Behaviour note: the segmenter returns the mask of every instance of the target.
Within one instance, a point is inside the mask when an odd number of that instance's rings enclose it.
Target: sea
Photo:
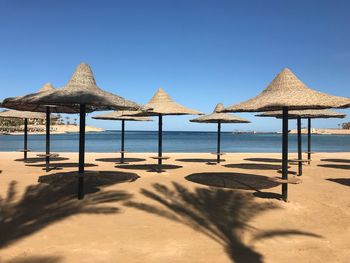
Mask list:
[[[215,152],[217,143],[217,132],[181,131],[163,131],[163,152],[196,152],[200,153]],[[281,144],[282,138],[281,134],[238,134],[230,132],[221,132],[221,148],[222,152],[272,152],[281,152]],[[86,134],[86,152],[116,152],[120,150],[120,143],[121,135],[120,131],[111,130],[103,132],[92,132]],[[158,146],[158,135],[157,131],[126,131],[125,136],[125,150],[129,152],[157,152]],[[312,150],[319,152],[350,152],[350,135],[312,135]],[[69,133],[65,134],[51,134],[51,152],[78,152],[79,133]],[[0,152],[17,151],[23,148],[23,135],[0,135]],[[45,135],[28,135],[28,147],[31,151],[42,152],[45,150]],[[289,152],[297,152],[297,136],[294,134],[289,134]],[[303,151],[306,151],[307,139],[307,135],[302,136]]]

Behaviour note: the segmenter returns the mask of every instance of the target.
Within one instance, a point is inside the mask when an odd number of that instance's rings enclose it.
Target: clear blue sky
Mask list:
[[[250,98],[261,92],[282,68],[289,67],[305,83],[316,90],[349,97],[350,83],[350,1],[295,1],[176,0],[102,1],[34,1],[1,0],[0,5],[0,77],[1,97],[22,95],[35,91],[47,81],[58,87],[64,85],[80,61],[91,64],[98,85],[104,89],[140,103],[146,103],[158,87],[163,87],[178,103],[209,113],[218,102],[230,105]],[[279,120],[255,117],[251,114],[239,114],[253,121],[248,125],[225,125],[224,130],[242,129],[247,130],[279,130],[281,125]],[[215,130],[214,125],[188,123],[191,116],[179,117],[166,117],[164,124],[166,130]],[[112,121],[98,121],[89,119],[87,123],[110,129],[119,128],[120,124]],[[156,123],[129,123],[129,129],[156,129]],[[336,127],[340,120],[315,120],[315,127]]]

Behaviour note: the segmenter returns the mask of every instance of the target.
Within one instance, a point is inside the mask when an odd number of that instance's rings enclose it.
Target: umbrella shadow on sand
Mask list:
[[[74,168],[79,166],[79,163],[69,162],[65,163],[50,163],[50,171],[53,170],[61,170],[64,168]],[[26,164],[26,166],[31,167],[42,167],[44,171],[46,169],[46,165],[45,163],[43,164]],[[84,163],[84,167],[94,167],[98,166],[98,165],[90,163]]]
[[[140,178],[137,174],[133,173],[116,171],[87,171],[84,175],[84,185],[85,193],[95,193],[101,190],[101,187],[103,187],[122,183],[133,182]],[[52,174],[48,175],[44,175],[39,177],[38,182],[50,185],[56,187],[64,188],[64,191],[68,194],[72,195],[75,197],[77,189],[78,176],[78,172],[74,171],[72,172],[65,172]]]
[[[158,165],[156,164],[133,164],[131,165],[117,165],[114,167],[122,169],[142,170],[146,170],[148,172],[158,172]],[[178,169],[183,167],[183,166],[168,164],[162,164],[162,170],[163,172],[170,169]]]
[[[275,199],[281,200],[282,196],[280,194],[276,193],[262,191],[260,190],[266,189],[273,188],[280,185],[277,182],[266,176],[260,175],[242,173],[228,172],[217,172],[215,173],[197,173],[191,174],[185,177],[186,180],[196,183],[208,186],[241,190],[252,190],[254,191],[253,195],[260,198]]]
[[[271,180],[269,177],[260,175],[242,173],[228,172],[209,172],[207,173],[194,173],[189,175],[185,177],[186,180],[200,184],[211,186],[226,188],[234,189],[247,190],[256,190],[254,191],[265,189],[272,188],[280,185],[276,182]]]
[[[62,257],[56,256],[27,256],[29,257],[23,256],[25,257],[19,257],[3,262],[4,263],[58,263],[62,262]]]
[[[0,248],[7,246],[22,238],[24,238],[50,225],[73,215],[82,214],[115,214],[120,212],[120,208],[115,206],[115,202],[125,201],[130,199],[132,195],[125,191],[96,191],[97,186],[90,189],[89,194],[82,200],[78,200],[76,197],[77,179],[73,189],[71,184],[67,183],[55,184],[42,183],[28,186],[21,197],[17,198],[16,181],[12,181],[8,186],[7,195],[0,197]],[[106,205],[113,202],[113,205]],[[103,186],[108,184],[99,184]]]
[[[245,158],[244,160],[248,161],[259,162],[277,163],[281,163],[282,161],[281,159],[273,158]]]
[[[101,162],[108,162],[117,163],[121,163],[121,158],[100,158],[96,159],[96,161]],[[124,158],[124,163],[139,162],[145,161],[147,159],[139,158]]]
[[[17,159],[15,159],[15,161],[29,163],[36,163],[45,162],[45,158],[35,157],[29,157],[31,158],[27,158],[26,162],[23,158]],[[63,157],[52,157],[54,158],[50,158],[50,162],[55,161],[64,161],[69,160],[69,158]]]
[[[341,184],[346,186],[350,186],[350,178],[328,178],[330,179],[326,179],[326,180]]]
[[[176,159],[175,161],[181,162],[198,163],[215,164],[217,163],[217,159],[211,158],[213,159],[199,158],[187,158],[185,159]],[[225,162],[225,159],[220,159],[220,162]]]
[[[270,203],[257,203],[252,196],[238,191],[214,188],[198,188],[190,190],[180,184],[173,182],[171,187],[161,184],[154,184],[151,190],[145,189],[141,189],[141,194],[157,205],[131,201],[125,203],[126,206],[135,208],[185,225],[205,235],[213,240],[223,246],[228,256],[233,262],[240,263],[263,263],[263,255],[254,250],[254,243],[261,240],[278,236],[283,236],[300,235],[320,238],[322,237],[312,233],[291,229],[258,231],[248,223],[262,213],[280,208]],[[244,234],[249,231],[252,237],[248,244],[242,241]]]
[[[321,159],[321,161],[328,162],[345,163],[350,163],[350,159]]]
[[[317,166],[327,168],[342,169],[349,170],[350,168],[350,164],[320,164]]]
[[[235,168],[253,170],[275,170],[280,169],[283,167],[280,165],[271,164],[261,163],[240,163],[236,164],[227,164],[223,166],[230,168]]]

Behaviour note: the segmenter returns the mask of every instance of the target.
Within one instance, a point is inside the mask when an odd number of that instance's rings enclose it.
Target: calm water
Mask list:
[[[281,134],[235,134],[228,132],[222,133],[222,152],[281,152]],[[163,147],[165,152],[213,152],[216,148],[216,132],[163,132]],[[120,144],[120,131],[108,131],[100,133],[86,133],[86,148],[87,152],[115,152],[119,150]],[[125,143],[126,150],[130,152],[157,152],[157,132],[153,131],[130,131],[126,132]],[[312,135],[313,150],[320,152],[350,152],[350,136],[338,135]],[[51,135],[51,148],[53,152],[74,152],[78,151],[78,133],[71,134]],[[0,151],[15,151],[23,148],[23,135],[18,135],[13,136],[7,135],[0,135]],[[45,135],[29,135],[28,146],[33,151],[44,151],[45,147]],[[289,135],[289,145],[291,153],[296,151],[297,139],[296,135]],[[305,150],[307,138],[303,135],[303,146]]]

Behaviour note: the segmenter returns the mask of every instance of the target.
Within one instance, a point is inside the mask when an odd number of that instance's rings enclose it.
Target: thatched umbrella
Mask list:
[[[77,113],[79,109],[72,107],[51,105],[31,104],[26,101],[30,98],[41,97],[56,90],[51,83],[47,83],[42,87],[40,88],[38,92],[23,96],[16,97],[12,98],[8,98],[3,101],[1,106],[3,107],[15,109],[20,111],[39,112],[44,112],[45,114],[46,123],[45,150],[46,150],[45,154],[38,154],[39,157],[45,157],[46,168],[46,172],[50,172],[50,158],[58,155],[50,153],[50,123],[51,121],[50,116],[52,112],[57,113]]]
[[[108,110],[112,109],[119,110],[140,110],[141,106],[134,102],[125,99],[121,97],[105,91],[99,88],[96,84],[93,74],[89,65],[84,63],[78,65],[73,75],[67,84],[63,88],[47,92],[41,95],[35,94],[26,96],[21,99],[21,104],[24,105],[50,106],[67,107],[72,109],[80,113],[79,149],[79,167],[78,198],[81,199],[84,197],[84,173],[85,151],[85,126],[86,112],[91,112],[97,110]],[[8,101],[4,100],[4,103],[10,103],[10,98]]]
[[[281,71],[262,93],[251,99],[235,105],[230,106],[224,109],[225,112],[259,112],[279,110],[283,110],[283,118],[282,155],[282,198],[287,201],[288,189],[287,184],[291,181],[288,181],[288,111],[291,110],[316,109],[322,109],[340,107],[350,107],[350,99],[348,98],[333,96],[310,89],[297,78],[289,69],[286,68]]]
[[[21,150],[24,154],[24,161],[28,160],[27,159],[27,154],[30,150],[28,148],[28,119],[38,119],[43,120],[47,117],[44,113],[36,112],[23,111],[11,110],[6,110],[2,112],[0,112],[0,118],[19,119],[24,119],[24,146],[23,150]]]
[[[222,154],[220,150],[221,132],[221,124],[224,123],[249,123],[251,122],[247,120],[231,114],[221,113],[221,112],[224,108],[222,103],[218,103],[214,110],[212,114],[206,115],[190,120],[190,122],[207,123],[217,123],[217,153],[216,151],[217,159],[217,163],[220,163],[220,157]]]
[[[131,116],[125,116],[124,114],[126,113],[130,115],[131,113],[132,115],[132,111],[114,111],[109,113],[92,117],[93,119],[104,120],[120,120],[121,122],[121,148],[120,155],[121,153],[120,163],[124,163],[125,147],[125,122],[128,121],[152,121],[151,119],[147,117]]]
[[[301,124],[301,119],[308,119],[308,148],[307,152],[308,158],[307,162],[310,164],[311,158],[311,119],[318,118],[345,118],[347,115],[331,110],[324,109],[326,110],[293,110],[288,112],[288,119],[297,119],[297,123],[298,145],[298,160],[297,158],[298,166],[298,175],[301,176],[302,174],[302,164],[304,160],[302,159],[302,155]],[[282,118],[282,111],[272,111],[271,112],[267,112],[260,114],[255,115],[261,117],[271,117]]]
[[[163,116],[168,115],[201,115],[202,113],[198,111],[191,109],[185,107],[177,103],[160,87],[151,99],[145,106],[147,108],[152,110],[142,111],[132,113],[127,115],[140,116],[158,116],[158,156],[152,158],[159,160],[158,161],[158,173],[162,172],[162,159],[168,159],[168,157],[163,156],[162,151],[162,130]]]

